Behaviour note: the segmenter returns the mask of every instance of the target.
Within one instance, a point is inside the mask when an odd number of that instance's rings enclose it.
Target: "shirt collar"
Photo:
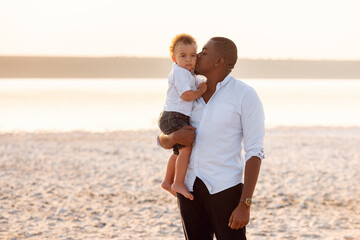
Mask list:
[[[216,87],[216,91],[217,90],[223,87],[224,86],[230,81],[231,77],[230,72],[222,81],[217,83]]]

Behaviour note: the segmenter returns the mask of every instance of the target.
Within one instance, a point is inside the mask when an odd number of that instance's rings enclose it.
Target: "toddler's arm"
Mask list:
[[[196,91],[191,90],[184,92],[181,96],[182,99],[186,101],[190,101],[195,100],[200,97],[206,92],[207,88],[206,82],[201,82],[203,83],[200,83]]]

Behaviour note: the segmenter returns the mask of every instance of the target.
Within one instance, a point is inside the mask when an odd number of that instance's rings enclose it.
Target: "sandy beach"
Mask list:
[[[42,132],[34,133],[26,132],[0,133],[0,239],[183,239],[181,224],[175,198],[160,188],[167,160],[170,152],[157,147],[155,139],[156,131],[126,131],[97,133],[85,132]],[[263,162],[259,180],[254,196],[251,221],[247,229],[249,240],[284,239],[360,239],[360,128],[299,127],[268,128],[265,140],[266,158]]]

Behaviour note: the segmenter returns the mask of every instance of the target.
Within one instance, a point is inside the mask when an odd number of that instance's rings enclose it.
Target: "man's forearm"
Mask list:
[[[244,185],[242,193],[241,198],[252,198],[253,194],[257,181],[260,170],[261,163],[261,159],[257,157],[253,156],[246,162],[245,171]]]
[[[244,185],[242,193],[241,198],[252,198],[255,187],[260,169],[261,163],[261,159],[257,157],[251,157],[247,162],[245,168],[245,174]],[[245,226],[249,223],[250,219],[250,208],[241,202],[240,201],[238,205],[234,210],[231,215],[229,221],[229,227],[233,229],[237,229],[241,228]]]
[[[171,148],[177,143],[186,146],[191,146],[194,140],[195,136],[195,128],[191,126],[185,126],[180,129],[168,135],[165,134],[161,132],[159,135],[159,142],[162,147],[166,149],[170,149]]]

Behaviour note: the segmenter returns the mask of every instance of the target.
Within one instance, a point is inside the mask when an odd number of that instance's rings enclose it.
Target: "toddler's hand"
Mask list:
[[[204,95],[204,93],[205,93],[207,89],[207,85],[206,82],[203,82],[199,84],[198,89],[200,89]]]

